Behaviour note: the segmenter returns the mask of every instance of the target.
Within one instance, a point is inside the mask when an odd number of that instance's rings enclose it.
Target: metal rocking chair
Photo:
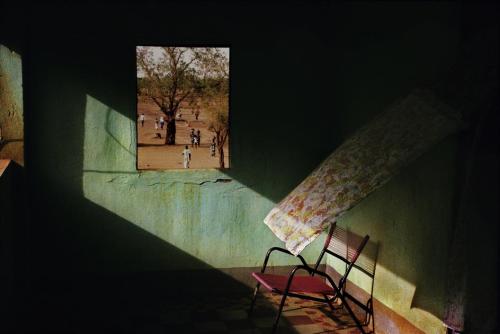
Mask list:
[[[253,272],[252,275],[257,281],[253,297],[250,308],[250,314],[253,310],[258,291],[261,285],[271,291],[283,295],[273,327],[272,334],[277,330],[280,317],[287,297],[290,296],[320,302],[327,303],[332,310],[335,310],[334,303],[339,299],[362,333],[366,334],[363,325],[358,319],[347,302],[344,292],[348,275],[369,239],[368,234],[363,238],[359,237],[359,242],[356,241],[354,246],[352,240],[347,240],[348,236],[347,231],[339,227],[334,222],[331,227],[323,248],[313,269],[310,267],[301,255],[297,255],[302,264],[293,268],[289,275],[282,275],[266,274],[265,271],[270,256],[273,251],[278,251],[292,255],[288,250],[278,247],[273,247],[269,249],[266,255],[263,266],[260,272]],[[346,263],[346,268],[337,285],[331,277],[324,272],[317,270],[325,253],[332,255],[340,259]],[[306,276],[295,275],[300,269],[305,271],[310,275]],[[308,295],[310,294],[322,295],[324,298]]]

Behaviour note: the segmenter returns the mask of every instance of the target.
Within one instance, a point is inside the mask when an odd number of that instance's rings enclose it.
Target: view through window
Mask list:
[[[171,169],[230,168],[229,136],[229,47],[186,47],[138,46],[136,50],[137,66],[137,169]]]

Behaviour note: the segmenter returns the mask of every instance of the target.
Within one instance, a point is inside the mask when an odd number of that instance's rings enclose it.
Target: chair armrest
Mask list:
[[[277,251],[282,252],[286,254],[294,256],[292,253],[285,249],[280,247],[271,247],[267,252],[262,269],[261,268],[261,273],[265,273],[264,272],[267,266],[268,261],[270,256],[273,251]],[[309,267],[306,262],[304,258],[300,255],[295,256],[300,259],[300,260],[304,266]]]

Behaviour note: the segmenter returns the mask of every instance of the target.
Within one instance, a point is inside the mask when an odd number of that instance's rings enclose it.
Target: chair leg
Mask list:
[[[369,311],[366,312],[365,323],[367,325],[369,325],[372,318],[373,310],[372,299],[369,299],[366,305]]]
[[[373,301],[370,299],[371,301],[370,306],[370,310],[371,314],[370,316],[372,324],[372,332],[375,333],[375,321],[373,305]]]
[[[257,283],[256,287],[255,287],[253,296],[250,307],[249,312],[250,315],[253,311],[255,303],[259,289],[260,285],[260,283]]]
[[[287,297],[287,293],[284,293],[279,307],[275,322],[273,326],[272,332],[273,334],[276,332],[280,318],[282,311],[283,308]]]
[[[367,334],[366,333],[362,325],[354,313],[349,305],[348,305],[346,300],[342,294],[339,294],[339,296],[342,302],[342,304],[347,310],[349,314],[354,320],[357,326],[363,334]]]
[[[333,302],[331,301],[336,299],[332,298],[332,300],[331,300],[329,299],[327,295],[323,295],[324,298],[326,303],[327,303],[332,311],[336,311],[336,309],[332,303]]]

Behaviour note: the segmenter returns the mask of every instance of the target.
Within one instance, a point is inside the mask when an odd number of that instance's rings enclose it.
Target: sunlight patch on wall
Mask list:
[[[11,159],[24,166],[24,134],[23,111],[22,62],[21,56],[0,44],[0,159]]]
[[[442,328],[442,321],[431,313],[419,308],[415,308],[412,303],[416,290],[416,285],[397,275],[393,272],[382,265],[377,264],[375,280],[374,284],[373,297],[391,309],[394,310],[417,327],[427,333],[435,332],[436,328]],[[354,267],[349,275],[349,281],[370,294],[372,281],[369,277]],[[329,255],[326,262],[339,273],[343,273],[345,269],[345,263]]]
[[[130,119],[91,96],[87,96],[85,120],[83,172],[82,183],[83,193],[86,198],[189,254],[217,268],[261,266],[266,249],[277,243],[277,239],[261,221],[275,203],[217,170],[193,171],[189,170],[137,172],[135,164],[135,120]],[[290,259],[280,260],[280,264],[295,264],[295,257]]]
[[[85,122],[84,153],[83,166],[84,170],[91,171],[108,172],[113,173],[127,171],[135,171],[135,164],[129,162],[131,156],[135,156],[135,135],[134,124],[126,117],[87,94],[86,103]]]

